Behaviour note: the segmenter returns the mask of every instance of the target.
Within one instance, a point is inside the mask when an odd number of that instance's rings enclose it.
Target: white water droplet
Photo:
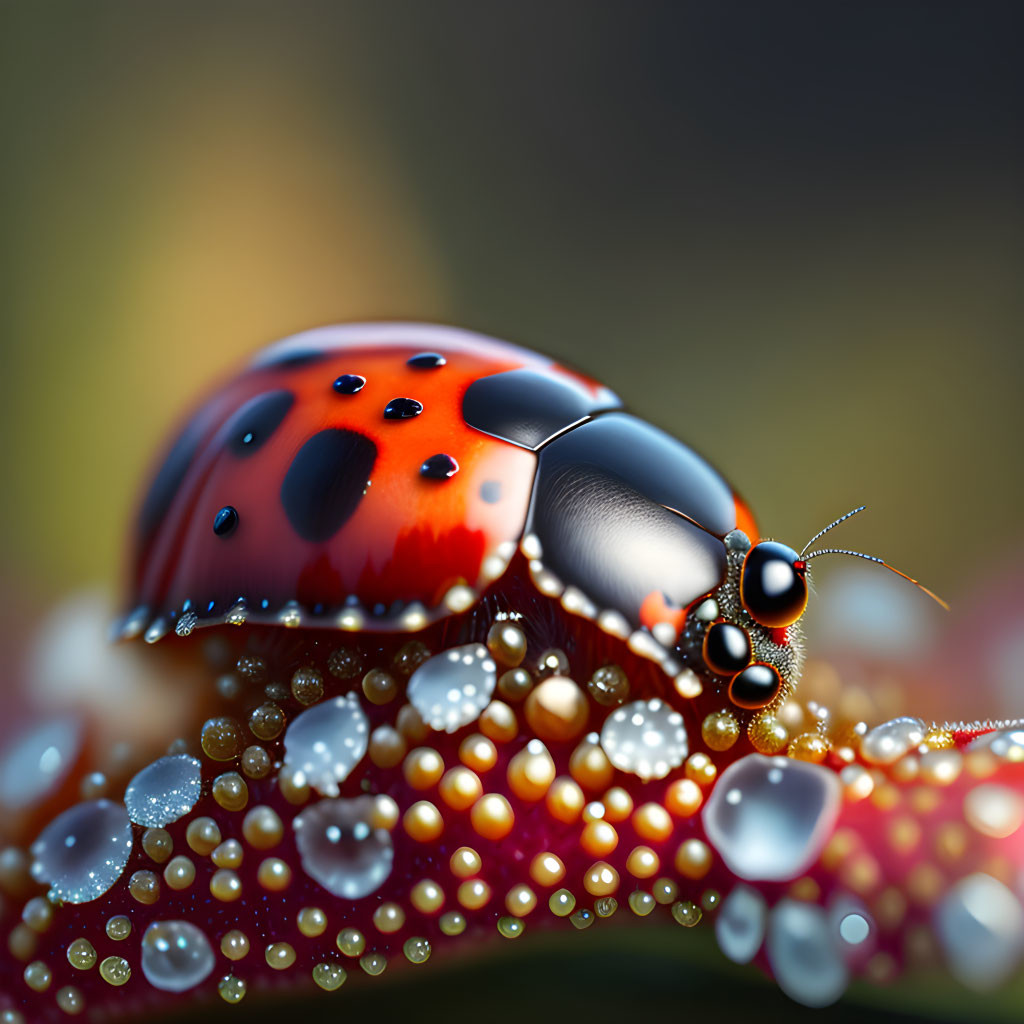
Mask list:
[[[146,827],[160,827],[178,820],[192,809],[199,798],[201,786],[201,761],[189,755],[179,754],[159,758],[136,774],[127,787],[125,794],[125,804],[130,818],[134,823]]]
[[[683,763],[688,753],[687,733],[681,715],[657,697],[647,701],[638,700],[621,706],[607,717],[600,735],[600,743],[612,764],[620,770],[634,774],[645,781],[662,778]]]
[[[45,828],[31,848],[33,860],[31,871],[36,880],[50,885],[54,894],[67,903],[85,903],[97,898],[109,890],[122,874],[131,852],[133,840],[131,825],[125,806],[106,799],[100,799],[79,804],[62,813]]]
[[[66,776],[81,748],[82,738],[82,726],[75,718],[63,717],[46,721],[18,736],[0,755],[0,804],[9,809],[18,809],[31,806],[52,793]]]
[[[353,799],[325,799],[303,810],[294,820],[297,845],[303,870],[330,893],[348,899],[359,899],[375,891],[390,876],[393,860],[393,848],[390,835],[386,830],[372,828],[373,798],[364,796]]]
[[[765,937],[767,910],[765,899],[758,891],[748,886],[741,884],[734,887],[724,901],[715,919],[715,934],[720,948],[725,956],[736,963],[745,964],[755,957]]]
[[[825,910],[813,904],[784,898],[772,910],[769,919],[767,942],[767,954],[775,979],[784,992],[795,1001],[811,1007],[824,1007],[838,1000],[845,990],[848,982],[848,971],[836,947]]]
[[[170,992],[183,992],[196,986],[208,977],[215,965],[214,953],[204,932],[194,924],[180,920],[152,922],[144,933],[141,944],[141,967],[146,978],[155,988]]]
[[[703,809],[702,819],[708,839],[733,873],[746,881],[786,881],[806,870],[819,854],[837,818],[841,801],[841,787],[834,772],[815,764],[788,758],[750,754],[733,763],[723,773]]]
[[[901,716],[881,724],[868,731],[861,743],[860,752],[863,758],[871,764],[884,765],[892,764],[922,741],[926,728],[923,719]]]
[[[302,712],[291,721],[284,735],[285,766],[304,773],[310,785],[320,793],[331,796],[338,795],[338,783],[343,782],[367,752],[369,737],[369,722],[356,694],[351,692],[345,696],[324,701]]]
[[[475,643],[456,648],[432,657],[414,671],[408,683],[407,692],[408,699],[432,729],[451,733],[475,721],[490,702],[497,680],[496,665],[484,644]]]

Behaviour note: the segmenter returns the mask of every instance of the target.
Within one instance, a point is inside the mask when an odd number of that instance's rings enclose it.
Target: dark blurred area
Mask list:
[[[158,445],[196,395],[262,343],[320,323],[365,319],[429,319],[465,325],[549,352],[609,383],[638,412],[691,443],[724,471],[753,505],[765,532],[798,546],[825,523],[862,502],[872,510],[845,528],[841,544],[880,555],[952,600],[985,601],[983,579],[1020,557],[1024,364],[1020,334],[1024,256],[1024,77],[1020,55],[1024,10],[1019,3],[621,2],[111,3],[0,4],[0,217],[0,427],[3,431],[0,548],[1,667],[10,675],[24,634],[46,606],[81,585],[118,585],[133,502]],[[628,1013],[645,975],[626,969],[603,1004]],[[654,985],[649,1012],[679,1012],[682,994]],[[729,978],[739,1006],[756,1006],[765,988]],[[818,563],[817,590],[825,593],[836,563]]]

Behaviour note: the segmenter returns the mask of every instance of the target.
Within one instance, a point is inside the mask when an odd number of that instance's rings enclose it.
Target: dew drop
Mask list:
[[[841,800],[841,787],[835,773],[816,764],[792,759],[751,754],[733,763],[723,773],[704,807],[702,819],[708,839],[733,873],[746,881],[784,881],[795,877],[809,866],[818,855],[837,818]]]
[[[57,897],[68,903],[86,903],[103,895],[120,877],[128,861],[133,841],[131,824],[125,807],[104,798],[79,804],[62,813],[45,828],[31,848],[33,859],[31,871],[36,881],[49,884]]]
[[[926,728],[922,719],[900,716],[873,728],[865,735],[860,747],[861,756],[871,764],[884,765],[893,763],[922,741]]]
[[[715,933],[719,946],[726,957],[736,963],[743,964],[750,962],[758,952],[764,939],[767,917],[767,909],[764,897],[756,890],[748,886],[740,884],[733,889],[723,902],[721,909],[715,920]]]
[[[485,645],[474,643],[448,650],[429,659],[415,670],[409,680],[407,691],[409,701],[433,730],[452,732],[475,721],[490,702],[497,680],[496,664]]]
[[[214,953],[204,932],[194,924],[180,920],[168,921],[156,921],[150,924],[143,936],[141,963],[143,973],[152,986],[163,991],[182,992],[195,987],[208,977],[215,965]]]
[[[682,764],[688,753],[687,733],[681,715],[658,698],[645,701],[635,701],[621,706],[606,718],[601,734],[601,745],[613,765],[620,770],[634,774],[645,781],[662,778]]]
[[[335,796],[338,792],[338,783],[343,782],[367,752],[369,737],[369,722],[355,693],[351,692],[344,697],[340,696],[313,706],[297,715],[290,723],[284,735],[285,766],[303,772],[310,785],[324,795]]]
[[[359,899],[375,891],[390,876],[393,860],[393,849],[390,834],[384,829],[371,827],[375,802],[369,796],[352,799],[325,799],[303,810],[293,821],[302,869],[331,894],[347,899]]]
[[[769,918],[767,952],[772,971],[780,987],[793,1000],[809,1007],[824,1007],[838,1000],[845,990],[848,982],[848,971],[834,943],[825,911],[816,905],[784,898],[773,909]]]
[[[65,777],[81,749],[82,739],[82,726],[72,717],[49,719],[15,739],[0,755],[0,804],[10,809],[18,809],[34,805],[53,792]]]
[[[151,828],[162,827],[179,819],[192,810],[199,798],[201,786],[200,760],[186,754],[161,757],[141,770],[130,782],[125,793],[125,803],[130,819],[136,824]]]

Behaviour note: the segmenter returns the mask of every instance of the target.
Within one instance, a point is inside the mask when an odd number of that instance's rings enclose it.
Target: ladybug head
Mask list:
[[[755,621],[768,628],[783,629],[792,625],[800,618],[807,604],[807,562],[790,547],[775,541],[762,541],[751,548],[745,557],[740,577],[740,597],[743,606]]]

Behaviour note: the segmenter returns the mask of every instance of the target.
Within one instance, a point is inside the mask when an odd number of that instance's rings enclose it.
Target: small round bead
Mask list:
[[[79,970],[87,970],[92,968],[97,960],[97,953],[92,944],[86,938],[79,938],[72,941],[67,948],[67,958],[71,966]]]
[[[428,940],[422,937],[409,937],[403,945],[403,952],[409,962],[415,964],[421,964],[427,961],[431,954],[431,946]]]
[[[28,987],[37,992],[42,992],[48,989],[52,981],[52,973],[49,967],[42,961],[34,961],[23,970],[23,978]]]
[[[700,752],[690,755],[685,764],[685,776],[700,785],[711,785],[715,780],[717,773],[717,768],[706,753]]]
[[[497,681],[497,690],[501,697],[508,701],[516,703],[526,698],[532,689],[534,684],[533,676],[524,668],[512,668],[502,674]]]
[[[141,870],[134,873],[129,880],[129,891],[132,897],[138,902],[145,905],[152,905],[158,901],[160,894],[160,885],[158,877],[152,872],[147,870]]]
[[[375,705],[384,705],[394,700],[398,693],[398,683],[392,675],[380,669],[373,669],[364,676],[362,683],[362,691],[368,701]]]
[[[597,669],[587,684],[587,689],[591,697],[600,705],[606,707],[613,707],[622,704],[629,698],[630,690],[629,682],[625,672],[618,665],[608,665]]]
[[[566,869],[562,860],[555,854],[548,852],[543,852],[538,854],[532,859],[530,867],[530,878],[539,885],[547,887],[558,883],[564,878]]]
[[[215,779],[212,786],[212,794],[216,802],[226,810],[233,812],[241,811],[245,807],[248,800],[248,787],[242,776],[235,772],[222,773]]]
[[[506,774],[507,781],[512,792],[523,801],[534,802],[543,799],[555,778],[556,770],[552,757],[542,742],[535,739],[511,758],[508,764]]]
[[[378,953],[369,953],[361,957],[359,962],[364,972],[372,976],[378,976],[386,969],[387,961],[383,955]]]
[[[497,841],[504,838],[511,832],[514,825],[514,815],[508,800],[500,794],[490,793],[483,796],[472,806],[470,817],[472,826],[477,833],[484,838]]]
[[[218,993],[224,1001],[230,1004],[236,1004],[244,998],[247,990],[247,986],[244,980],[233,975],[228,975],[218,980]]]
[[[241,762],[242,769],[245,775],[253,779],[261,779],[268,775],[272,766],[269,755],[263,747],[258,745],[251,745],[245,749],[242,755]]]
[[[41,934],[47,931],[53,923],[54,907],[48,900],[40,896],[29,899],[22,910],[21,918],[24,923],[35,932]]]
[[[312,974],[314,981],[318,987],[325,991],[336,991],[347,980],[347,973],[340,965],[328,963],[319,963],[313,969]]]
[[[403,817],[403,827],[406,833],[413,839],[419,842],[430,842],[439,838],[444,828],[444,822],[440,813],[434,804],[428,801],[418,801],[408,808]]]
[[[577,746],[570,757],[569,766],[570,773],[575,781],[585,790],[592,792],[605,791],[610,785],[614,776],[614,768],[595,737],[594,741],[588,737]]]
[[[278,771],[277,782],[279,792],[290,804],[298,806],[306,802],[310,796],[310,787],[305,772],[293,766],[285,765]]]
[[[401,675],[408,676],[424,663],[431,658],[431,650],[421,641],[413,640],[402,646],[396,653],[392,662],[394,670]]]
[[[225,716],[208,719],[202,727],[200,741],[204,753],[213,760],[224,761],[234,758],[241,752],[244,740],[241,726],[235,719]]]
[[[701,908],[692,902],[687,900],[674,903],[671,908],[671,913],[676,922],[685,927],[691,928],[697,925],[700,921],[702,917],[702,913]]]
[[[220,869],[211,876],[209,887],[211,894],[217,899],[223,902],[233,902],[241,896],[242,890],[241,882],[238,876],[234,871],[226,869]]]
[[[816,763],[823,763],[830,749],[830,743],[822,736],[816,733],[804,733],[792,739],[787,749],[787,755],[795,759]]]
[[[277,942],[267,945],[265,952],[265,959],[268,966],[275,970],[284,970],[289,968],[294,964],[296,957],[295,949],[287,942]]]
[[[497,928],[499,932],[503,937],[512,939],[517,938],[522,935],[525,929],[525,923],[517,917],[509,916],[502,916],[497,923]]]
[[[633,811],[634,805],[632,798],[627,790],[621,787],[613,787],[604,794],[601,801],[605,807],[604,820],[615,823],[627,820]]]
[[[186,842],[193,851],[201,856],[208,856],[221,842],[221,830],[214,819],[206,816],[201,816],[190,821],[186,829]]]
[[[730,749],[738,739],[740,732],[740,726],[735,716],[726,709],[709,714],[703,721],[701,731],[704,742],[710,749],[720,752]]]
[[[585,796],[581,788],[573,779],[566,776],[562,776],[554,780],[545,797],[545,805],[549,814],[555,819],[564,823],[570,824],[578,820],[586,802]]]
[[[660,904],[665,905],[669,905],[677,899],[678,893],[678,887],[675,882],[668,878],[662,877],[656,880],[653,887],[653,894],[656,901]]]
[[[606,918],[611,917],[617,910],[618,906],[618,902],[614,897],[606,896],[595,900],[594,907],[595,912],[599,917]]]
[[[249,716],[249,727],[254,736],[261,740],[268,741],[275,739],[282,733],[286,724],[286,716],[280,707],[272,702],[267,702],[254,709]]]
[[[589,910],[585,908],[580,908],[570,915],[569,919],[572,925],[578,930],[583,930],[590,927],[593,923],[595,919],[594,914]]]
[[[493,742],[481,734],[477,733],[466,737],[461,743],[459,749],[459,757],[463,764],[475,772],[485,772],[494,767],[497,759],[497,751]]]
[[[228,839],[215,848],[210,856],[212,861],[216,867],[223,868],[237,869],[243,863],[244,849],[237,839]]]
[[[567,656],[563,650],[554,648],[543,651],[537,661],[537,670],[540,675],[546,677],[554,675],[568,676],[570,672],[570,664]]]
[[[85,1007],[85,1003],[83,995],[76,987],[70,986],[65,986],[58,990],[56,994],[56,1002],[59,1008],[64,1012],[70,1015],[76,1015],[82,1012]]]
[[[769,712],[762,712],[751,719],[748,728],[748,736],[755,750],[763,754],[773,754],[778,753],[786,746],[789,736],[785,725]]]
[[[483,786],[478,776],[468,768],[462,766],[458,766],[447,771],[442,778],[439,785],[439,794],[444,802],[450,807],[456,810],[465,810],[472,806],[483,793]]]
[[[449,911],[442,915],[439,921],[439,927],[444,934],[450,936],[456,936],[461,934],[465,931],[466,925],[466,919],[462,914],[456,911]]]
[[[450,869],[455,876],[461,878],[470,878],[479,873],[482,867],[482,861],[480,855],[471,848],[463,846],[457,849],[451,856],[449,863]]]
[[[484,881],[480,879],[471,879],[460,883],[457,892],[457,901],[468,910],[479,910],[489,902],[491,895],[491,887]]]
[[[674,863],[676,870],[685,877],[696,880],[703,878],[710,869],[712,861],[712,855],[709,847],[702,840],[695,838],[689,838],[680,844],[675,854]]]
[[[362,955],[365,949],[365,939],[362,933],[356,929],[351,927],[341,930],[336,939],[337,948],[345,955],[353,958]]]
[[[426,790],[437,784],[444,772],[444,762],[439,753],[431,747],[419,747],[409,752],[403,763],[403,774],[407,783],[415,790]]]
[[[656,842],[664,841],[671,836],[673,829],[672,819],[664,807],[659,804],[650,802],[644,804],[635,811],[631,820],[634,829],[638,836],[649,841]]]
[[[196,875],[195,865],[188,857],[180,855],[171,859],[166,866],[163,873],[164,880],[171,890],[183,890],[188,888],[194,883]]]
[[[173,840],[169,833],[161,828],[148,828],[143,833],[141,842],[144,851],[155,863],[164,863],[170,856],[173,849]]]
[[[521,629],[507,621],[498,621],[491,626],[486,639],[486,646],[495,659],[507,667],[514,668],[522,663],[527,649],[527,643],[525,635]]]
[[[105,929],[107,936],[114,941],[122,941],[128,938],[132,930],[131,920],[127,916],[121,915],[114,915],[106,922]]]
[[[703,801],[703,794],[696,782],[691,779],[685,778],[676,780],[669,785],[665,795],[665,806],[673,814],[679,817],[692,817],[700,807]]]
[[[118,956],[108,956],[99,965],[99,976],[107,983],[115,987],[119,987],[127,983],[131,976],[131,966],[125,958]]]
[[[652,912],[656,905],[656,901],[652,895],[646,892],[637,890],[630,893],[628,900],[631,910],[638,916],[646,916]]]
[[[269,891],[277,892],[282,891],[288,887],[291,881],[292,875],[291,869],[286,862],[278,858],[267,858],[260,863],[257,873],[257,879],[260,886]]]
[[[618,844],[618,834],[613,826],[602,820],[593,820],[584,826],[580,839],[580,845],[585,852],[594,857],[602,857],[611,853]]]
[[[357,651],[343,647],[339,647],[332,652],[328,659],[328,670],[337,678],[343,680],[351,680],[363,674],[363,656]]]
[[[277,813],[270,806],[260,805],[253,808],[248,812],[243,820],[242,830],[245,840],[253,847],[260,850],[269,849],[277,845],[283,837],[283,825]]]
[[[394,799],[384,794],[378,794],[374,799],[373,808],[371,812],[371,824],[373,828],[380,828],[390,832],[397,825],[400,815],[400,810]]]
[[[576,738],[584,731],[589,713],[586,696],[575,682],[561,676],[551,676],[540,683],[531,691],[525,702],[525,715],[528,723],[535,734],[543,739],[551,741],[566,741]]]
[[[575,896],[568,890],[563,888],[555,891],[550,895],[548,904],[550,910],[555,916],[562,917],[567,917],[575,910],[576,904]]]
[[[419,712],[410,704],[406,704],[399,710],[396,720],[396,727],[408,743],[420,743],[428,736],[429,729]]]
[[[600,861],[592,865],[586,872],[584,876],[584,889],[593,896],[603,896],[612,895],[619,887],[619,874],[608,862]]]
[[[509,913],[517,917],[524,917],[533,911],[537,903],[537,896],[530,887],[523,884],[519,884],[510,889],[505,898],[505,905]]]
[[[397,729],[387,725],[383,725],[373,730],[370,737],[368,752],[372,763],[379,768],[392,768],[401,763],[406,754],[407,750],[405,739]]]
[[[317,702],[323,697],[324,691],[322,674],[312,666],[300,667],[293,675],[290,684],[292,696],[301,704],[307,706]]]
[[[307,937],[316,937],[323,934],[327,926],[327,916],[321,908],[308,906],[300,909],[296,917],[296,922],[300,932]]]
[[[444,903],[444,893],[440,886],[432,880],[424,879],[414,885],[410,893],[410,902],[417,911],[424,914],[433,914],[440,910]]]
[[[630,874],[637,878],[644,879],[649,878],[657,874],[660,869],[660,860],[656,852],[647,846],[636,846],[627,857],[626,867]]]
[[[514,712],[508,705],[500,701],[492,701],[481,713],[478,724],[481,732],[487,737],[498,743],[506,743],[514,739],[518,733],[518,723]]]
[[[401,929],[405,922],[405,913],[397,903],[387,902],[377,907],[372,916],[374,925],[379,931],[385,934],[391,934]]]

